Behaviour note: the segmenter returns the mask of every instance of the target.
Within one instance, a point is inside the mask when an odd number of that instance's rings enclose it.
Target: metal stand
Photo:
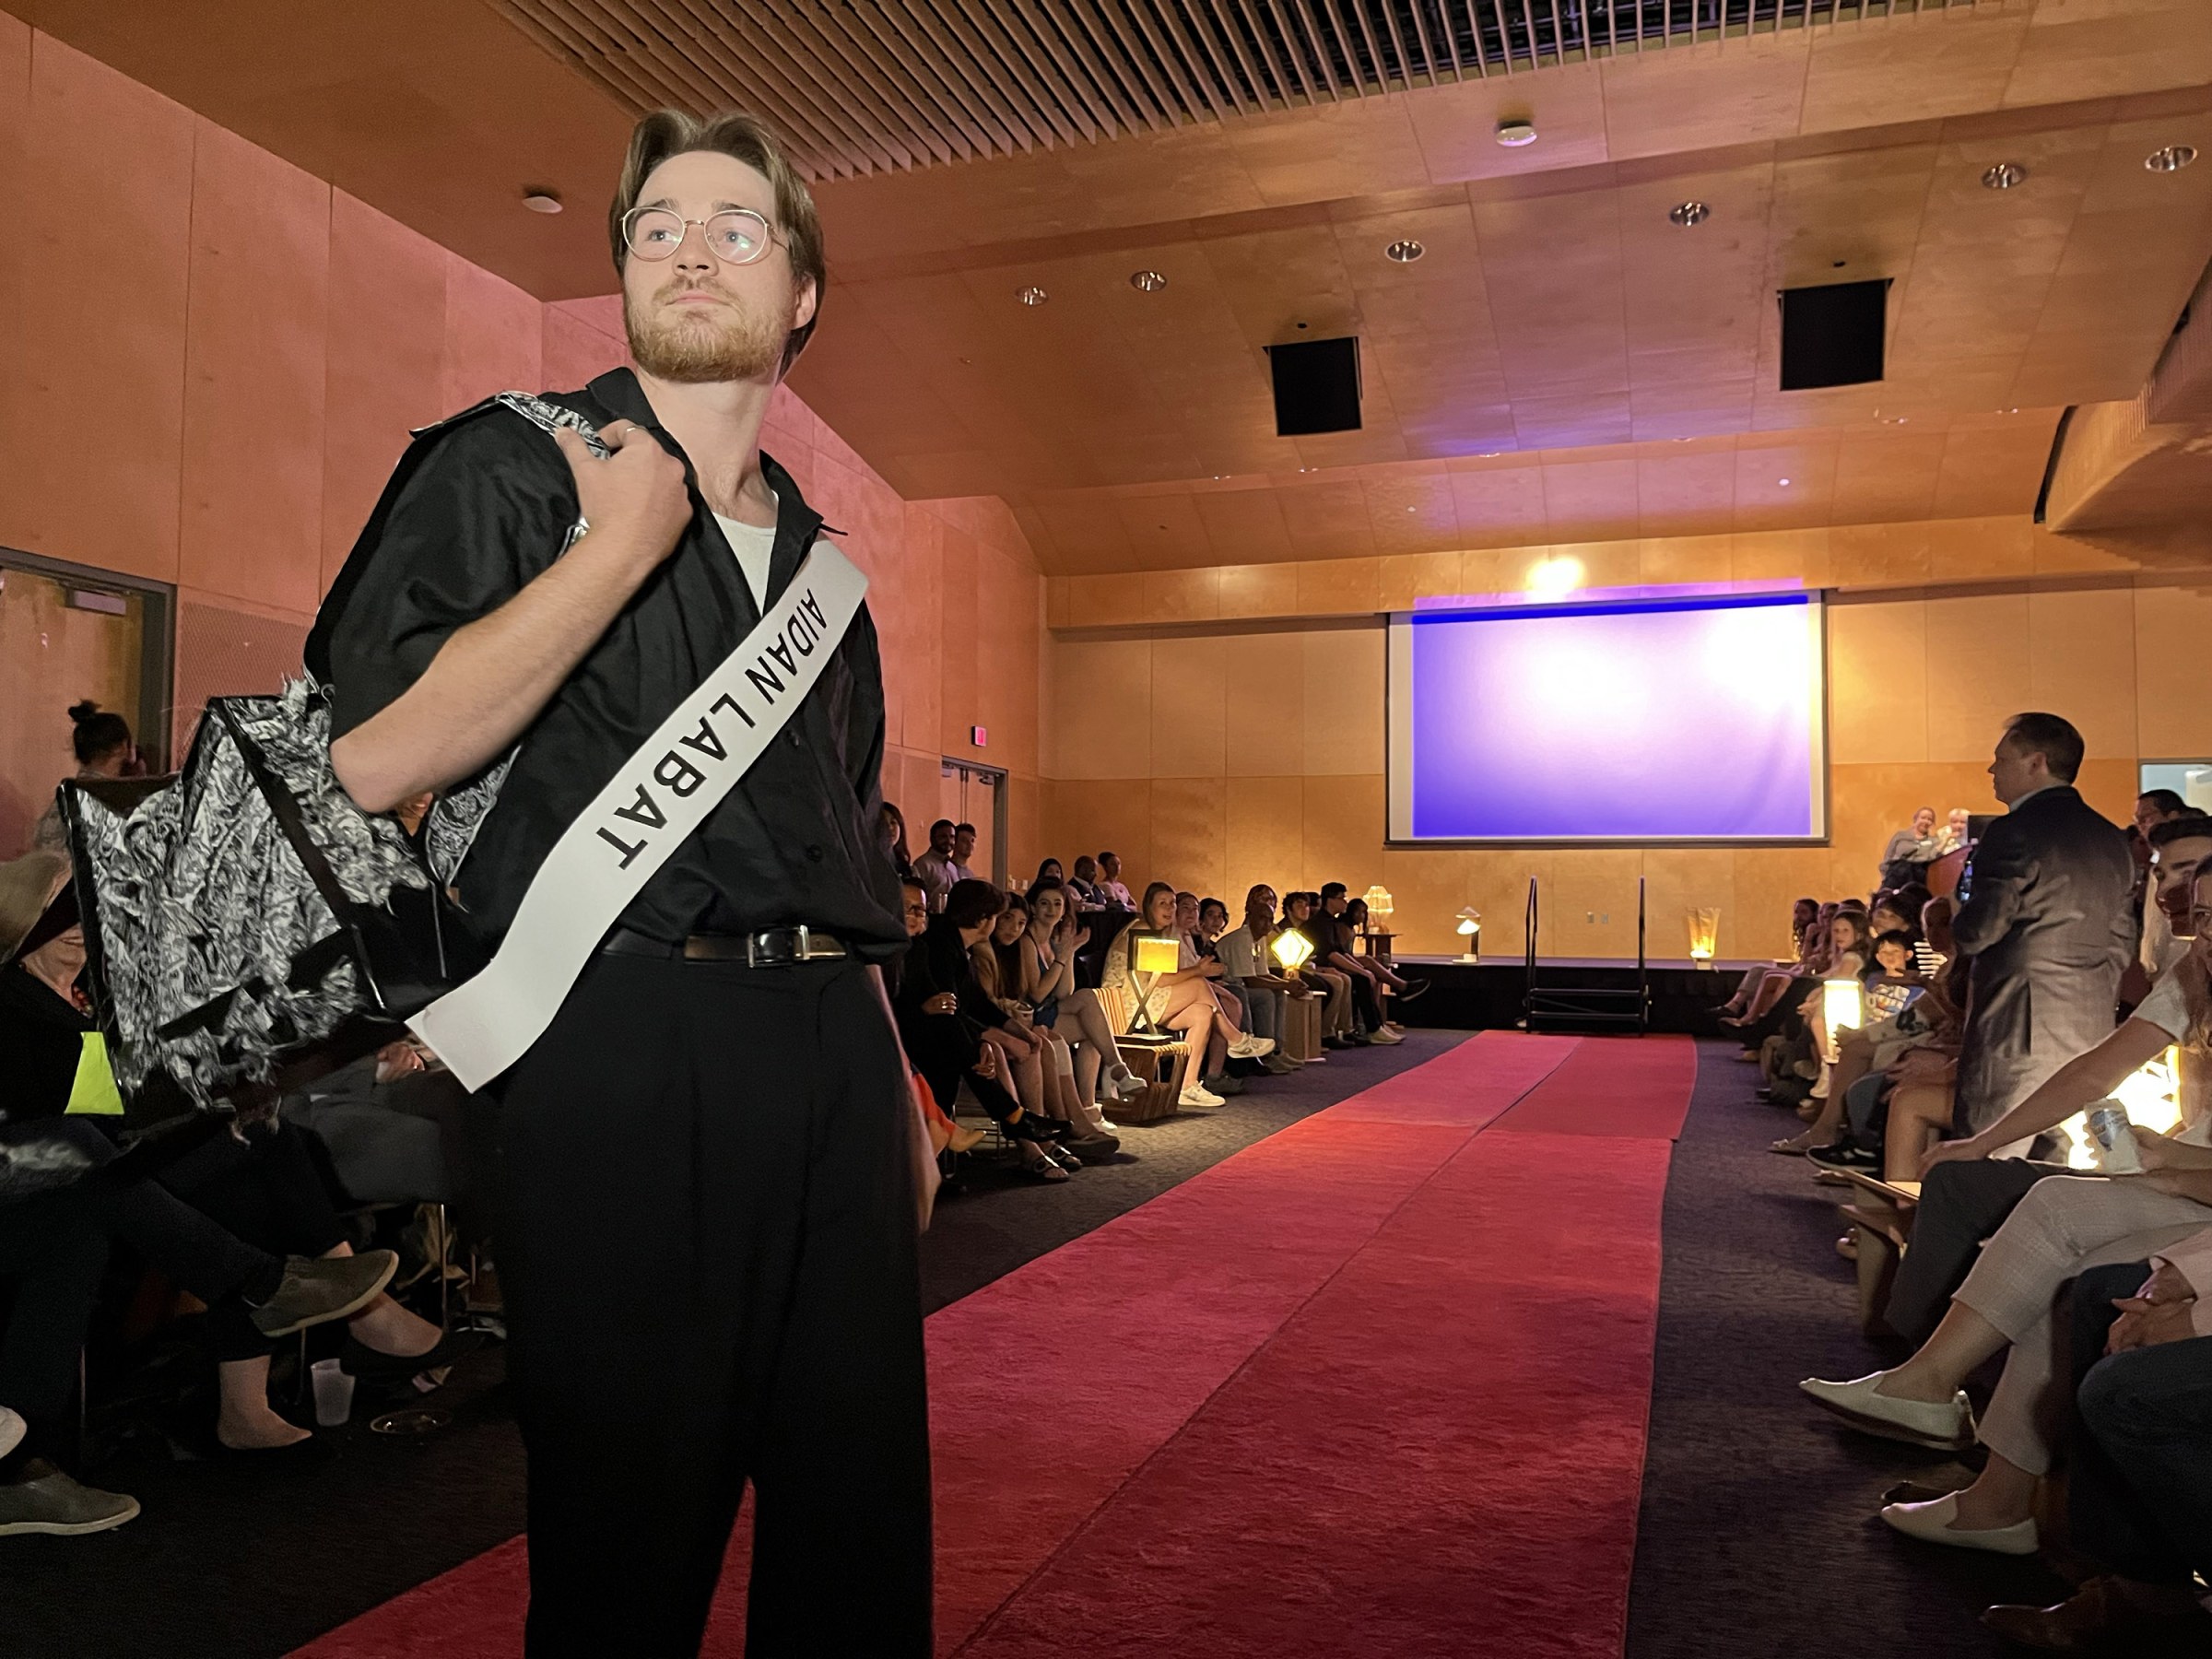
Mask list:
[[[1525,922],[1524,1029],[1533,1031],[1547,1024],[1557,1027],[1584,1026],[1630,1027],[1640,1036],[1648,1031],[1651,1006],[1646,943],[1646,898],[1644,878],[1639,877],[1637,981],[1632,988],[1583,987],[1541,984],[1538,978],[1539,900],[1536,877],[1530,877]]]

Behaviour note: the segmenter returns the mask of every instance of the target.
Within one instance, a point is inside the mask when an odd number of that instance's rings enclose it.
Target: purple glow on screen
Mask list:
[[[1806,838],[1818,834],[1815,739],[1819,693],[1818,614],[1803,596],[1688,606],[1604,605],[1502,610],[1446,618],[1416,617],[1410,624],[1412,836],[1464,839],[1748,840]]]

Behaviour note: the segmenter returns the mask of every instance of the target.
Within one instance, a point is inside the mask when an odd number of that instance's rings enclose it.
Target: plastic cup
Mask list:
[[[310,1368],[317,1426],[331,1428],[346,1424],[350,1418],[356,1379],[343,1371],[340,1360],[335,1358],[315,1361]]]

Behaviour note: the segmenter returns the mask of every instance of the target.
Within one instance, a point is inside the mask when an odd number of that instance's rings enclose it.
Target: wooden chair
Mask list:
[[[1147,1123],[1174,1115],[1178,1111],[1182,1077],[1189,1059],[1189,1044],[1177,1034],[1163,1032],[1157,1036],[1128,1031],[1136,1009],[1135,995],[1126,985],[1099,988],[1096,994],[1113,1032],[1121,1060],[1146,1087],[1144,1094],[1115,1103],[1111,1109],[1116,1123]]]

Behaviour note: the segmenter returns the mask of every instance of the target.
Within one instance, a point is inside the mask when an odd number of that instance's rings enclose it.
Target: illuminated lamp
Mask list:
[[[1721,912],[1718,907],[1702,908],[1692,907],[1687,912],[1689,943],[1688,955],[1694,962],[1710,962],[1715,958],[1717,945],[1717,934]]]
[[[1299,970],[1312,956],[1313,949],[1312,942],[1302,933],[1294,929],[1286,929],[1276,936],[1270,947],[1270,954],[1286,973],[1295,975]]]
[[[1822,1013],[1828,1034],[1828,1058],[1831,1063],[1836,1059],[1839,1034],[1843,1030],[1859,1029],[1864,1023],[1865,1000],[1863,984],[1855,976],[1823,981]]]
[[[1149,1013],[1149,997],[1160,975],[1177,971],[1180,963],[1180,945],[1173,937],[1140,936],[1134,941],[1134,968],[1140,981],[1138,1000],[1131,1029],[1158,1034],[1159,1029]]]
[[[2180,1104],[2180,1054],[2178,1047],[2171,1046],[2125,1077],[2112,1092],[2109,1100],[2124,1108],[2131,1126],[2171,1135],[2183,1121]],[[2066,1158],[2069,1167],[2085,1170],[2100,1167],[2085,1112],[2077,1114],[2060,1126],[2071,1137]],[[2107,1103],[2100,1100],[2090,1110]]]
[[[1465,940],[1465,947],[1460,959],[1463,962],[1473,963],[1478,961],[1479,933],[1481,917],[1479,912],[1472,907],[1465,907],[1458,913],[1459,919],[1455,931]]]
[[[1371,924],[1377,919],[1386,919],[1392,915],[1394,908],[1393,897],[1387,888],[1377,883],[1367,889],[1363,899],[1368,907]]]

